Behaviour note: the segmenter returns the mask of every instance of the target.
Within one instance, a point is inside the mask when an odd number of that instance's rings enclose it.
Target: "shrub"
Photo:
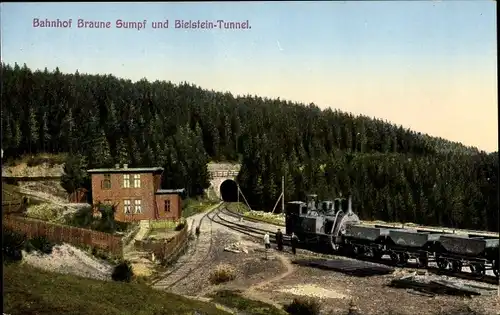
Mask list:
[[[285,306],[284,309],[288,314],[293,315],[320,315],[320,306],[319,302],[315,299],[309,298],[295,298],[293,302]]]
[[[133,272],[131,264],[127,261],[122,261],[124,262],[121,262],[117,265],[115,267],[112,274],[112,278],[114,281],[129,282],[130,282],[133,277]]]
[[[42,220],[47,221],[55,221],[63,212],[63,211],[62,207],[55,206],[47,203],[43,203],[38,205],[33,205],[27,208],[27,216],[33,218]]]
[[[72,216],[70,224],[77,227],[81,227],[83,228],[87,227],[91,225],[93,221],[93,217],[92,208],[90,207],[85,207],[80,209]]]
[[[114,219],[115,207],[114,205],[109,205],[100,203],[96,205],[98,210],[101,214],[101,218],[97,221],[94,221],[93,228],[98,231],[109,233],[114,233],[117,229],[117,224]]]
[[[45,254],[51,254],[54,244],[47,239],[47,238],[43,236],[39,236],[32,239],[27,243],[31,244],[27,246],[32,247],[29,249],[33,249]]]
[[[185,227],[186,223],[185,222],[181,222],[175,227],[175,231],[179,231],[183,229]]]
[[[235,279],[236,277],[236,271],[232,266],[225,264],[221,264],[216,267],[212,272],[210,276],[210,282],[213,284],[218,284],[230,281]]]
[[[44,156],[32,156],[28,158],[26,162],[28,167],[31,167],[41,165],[45,163],[49,164],[50,160],[50,159]]]
[[[22,260],[22,250],[26,245],[26,235],[15,232],[12,230],[4,228],[2,240],[2,256],[4,262],[14,262]]]
[[[115,209],[115,205],[109,205],[100,203],[91,207],[87,207],[79,209],[72,217],[68,222],[68,224],[78,227],[85,228],[90,228],[90,229],[107,233],[114,233],[118,231],[123,232],[128,230],[131,225],[130,223],[121,222],[115,221],[114,217]],[[96,217],[94,215],[94,208],[98,209],[100,216]]]

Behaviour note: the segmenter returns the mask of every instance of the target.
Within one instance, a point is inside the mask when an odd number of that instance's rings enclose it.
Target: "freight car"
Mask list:
[[[455,271],[461,271],[463,267],[468,267],[472,273],[479,275],[485,274],[486,270],[492,270],[497,277],[499,273],[499,237],[472,234],[464,235],[419,229],[412,229],[362,224],[357,215],[353,212],[351,198],[337,198],[332,201],[325,201],[317,202],[317,195],[309,195],[307,202],[295,201],[287,203],[286,211],[286,234],[295,233],[303,246],[310,248],[318,248],[355,257],[370,257],[376,260],[389,258],[393,264],[404,266],[414,259],[420,267],[428,267],[430,261],[434,261],[440,269],[449,269]]]

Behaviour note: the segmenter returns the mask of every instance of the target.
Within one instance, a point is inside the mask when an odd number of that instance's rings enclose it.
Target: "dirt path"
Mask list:
[[[272,283],[280,280],[288,276],[294,272],[294,268],[290,261],[284,256],[280,254],[275,254],[275,257],[279,259],[281,263],[285,266],[286,270],[285,272],[278,275],[272,278],[258,283],[251,286],[245,291],[243,292],[243,296],[251,299],[255,299],[272,305],[280,309],[281,309],[281,305],[278,304],[268,298],[264,295],[257,291]]]

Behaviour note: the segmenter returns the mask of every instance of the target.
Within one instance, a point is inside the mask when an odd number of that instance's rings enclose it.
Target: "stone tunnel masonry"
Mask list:
[[[231,163],[216,163],[212,162],[207,164],[208,170],[212,177],[211,184],[210,188],[212,188],[216,194],[217,198],[222,199],[221,191],[221,187],[224,182],[228,180],[236,181],[238,175],[241,168],[241,164]]]

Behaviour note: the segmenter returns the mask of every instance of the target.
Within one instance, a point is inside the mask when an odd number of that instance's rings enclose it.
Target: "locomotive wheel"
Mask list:
[[[428,257],[426,253],[423,253],[419,255],[419,257],[417,261],[420,268],[426,268],[428,265]]]
[[[399,264],[404,265],[406,265],[409,259],[409,255],[406,253],[401,253],[399,254],[399,258],[398,260]]]
[[[354,254],[356,257],[360,257],[364,256],[365,250],[363,247],[358,246],[354,246],[353,249]]]
[[[472,273],[476,275],[484,275],[485,273],[485,266],[482,264],[478,263],[474,263],[469,266],[469,267]]]
[[[400,259],[399,260],[399,255],[396,253],[395,252],[391,252],[390,255],[390,257],[392,264],[396,265],[398,264]]]
[[[456,272],[460,272],[462,268],[462,262],[460,261],[452,261],[451,266],[453,271]]]
[[[436,261],[439,269],[443,270],[447,269],[447,268],[449,264],[449,263],[446,259],[442,258],[438,258],[440,257],[436,258]]]
[[[499,277],[499,260],[495,260],[493,264],[493,271],[496,277]]]
[[[375,260],[380,260],[382,257],[382,252],[380,250],[374,249],[372,251],[372,255]]]

